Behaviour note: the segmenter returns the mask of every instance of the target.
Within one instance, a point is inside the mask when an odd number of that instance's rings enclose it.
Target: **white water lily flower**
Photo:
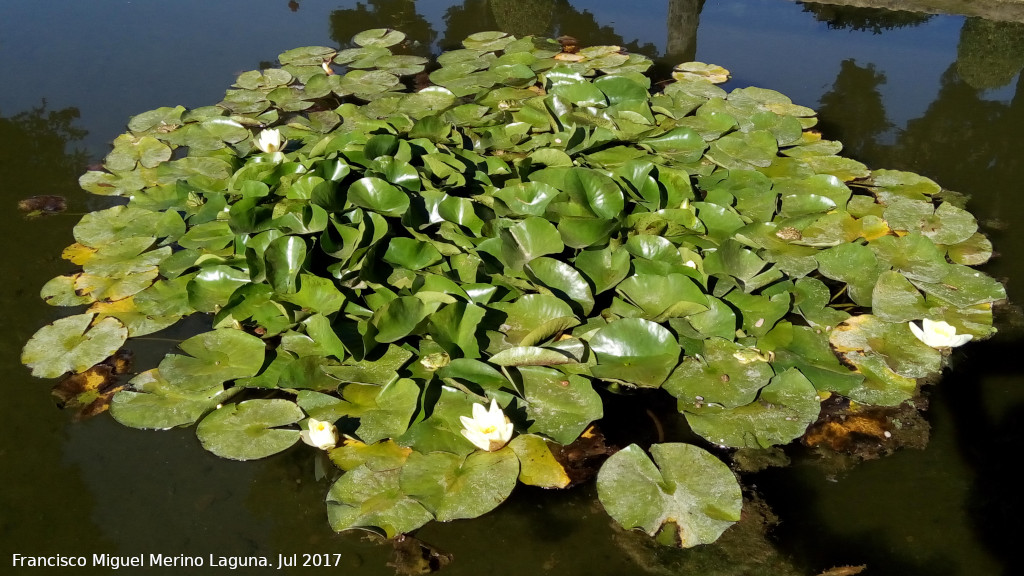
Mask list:
[[[479,448],[486,451],[496,451],[505,446],[511,438],[513,431],[513,426],[498,405],[493,398],[488,410],[481,404],[474,404],[472,410],[472,419],[463,415],[460,419],[464,427],[461,431],[462,435]]]
[[[929,319],[923,319],[921,328],[912,322],[908,323],[911,330],[917,338],[927,345],[935,348],[956,347],[964,344],[973,338],[971,334],[957,334],[955,327],[943,321],[933,321]]]
[[[280,130],[274,129],[265,129],[255,138],[254,142],[257,148],[266,153],[271,154],[278,152],[287,144],[287,140],[282,141]]]
[[[310,418],[308,421],[308,430],[304,430],[300,432],[301,439],[307,444],[314,446],[320,449],[327,450],[335,447],[339,439],[337,428],[331,423]]]

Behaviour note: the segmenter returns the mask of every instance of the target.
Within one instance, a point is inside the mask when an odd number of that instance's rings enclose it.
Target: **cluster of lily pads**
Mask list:
[[[620,394],[650,388],[652,401],[673,397],[693,432],[717,447],[766,447],[793,442],[818,418],[820,400],[836,393],[861,404],[895,406],[915,396],[919,380],[940,373],[948,347],[992,334],[992,304],[1006,296],[1000,283],[970,267],[987,261],[992,247],[956,198],[916,173],[868,169],[813,130],[816,114],[775,91],[758,88],[721,89],[726,70],[697,62],[679,65],[671,80],[654,88],[645,73],[652,62],[611,45],[564,51],[557,41],[492,32],[474,34],[435,61],[403,54],[403,33],[380,29],[358,34],[349,50],[307,46],[280,54],[280,67],[243,73],[217,106],[162,108],[134,116],[100,169],[80,178],[83,189],[125,201],[82,217],[64,257],[83,269],[45,284],[41,295],[49,304],[89,308],[44,327],[26,344],[22,359],[38,377],[88,372],[132,338],[160,331],[195,313],[210,315],[213,324],[113,395],[109,412],[124,426],[157,429],[193,425],[205,449],[228,459],[254,460],[287,450],[301,439],[326,451],[342,473],[326,497],[330,523],[337,531],[362,527],[394,537],[430,522],[482,516],[507,498],[517,483],[553,488],[570,484],[557,448],[577,442]],[[683,547],[710,542],[739,518],[742,498],[735,474],[716,455],[692,443],[670,442],[622,448],[604,462],[597,479],[600,500],[614,520]]]

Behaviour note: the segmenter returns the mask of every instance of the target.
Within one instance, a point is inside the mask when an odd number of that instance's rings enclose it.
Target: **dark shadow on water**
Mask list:
[[[1020,368],[1011,359],[1019,358],[1020,338],[996,340],[970,350],[938,389],[935,399],[948,407],[956,431],[955,441],[962,458],[970,465],[974,473],[967,510],[975,532],[991,553],[1000,559],[1005,566],[1019,564],[1020,523],[1024,510],[1024,496],[1021,491],[1018,455],[1024,438],[1024,396],[1020,392]],[[980,382],[974,376],[984,373],[984,381]],[[999,413],[994,413],[993,406],[997,406]],[[1008,381],[1010,386],[999,386]]]

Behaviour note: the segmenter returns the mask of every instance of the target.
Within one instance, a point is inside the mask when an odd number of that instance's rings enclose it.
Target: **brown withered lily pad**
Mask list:
[[[615,453],[618,449],[606,444],[604,434],[594,426],[590,426],[573,443],[560,447],[555,453],[555,457],[571,480],[568,486],[573,486],[590,480],[595,477],[601,465],[610,455]]]
[[[43,215],[47,215],[56,214],[65,211],[67,207],[66,201],[63,196],[51,195],[40,195],[23,199],[18,202],[18,209],[26,213],[26,217],[37,217]]]
[[[875,459],[891,454],[900,448],[924,449],[927,445],[930,427],[919,411],[927,408],[927,400],[920,396],[895,407],[866,407],[834,395],[822,403],[821,416],[817,422],[810,426],[802,438],[804,445],[817,449],[819,455],[829,459],[834,456],[855,461]]]
[[[79,420],[89,418],[108,410],[113,395],[124,387],[120,376],[129,372],[132,365],[131,353],[120,349],[116,354],[99,364],[82,373],[71,374],[63,378],[52,388],[51,392],[60,408],[75,410],[75,419]]]
[[[387,565],[395,569],[396,574],[400,576],[414,576],[435,573],[451,563],[453,556],[438,549],[416,538],[403,534],[395,538],[392,542],[394,551]]]

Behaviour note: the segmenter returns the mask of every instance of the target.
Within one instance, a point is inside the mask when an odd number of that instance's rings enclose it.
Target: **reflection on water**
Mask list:
[[[53,409],[47,383],[31,378],[26,370],[18,366],[21,346],[37,326],[53,321],[57,315],[36,297],[41,284],[65,268],[59,259],[60,252],[70,241],[70,226],[78,217],[62,215],[28,221],[17,208],[18,199],[39,194],[74,196],[71,209],[81,211],[84,205],[76,184],[78,175],[85,169],[85,155],[75,147],[84,134],[75,108],[51,109],[44,101],[28,110],[7,114],[0,108],[0,197],[4,206],[2,223],[4,255],[0,260],[0,317],[5,333],[0,355],[6,398],[0,404],[0,420],[3,424],[0,446],[0,470],[4,471],[0,496],[0,540],[14,547],[3,547],[5,565],[10,552],[29,549],[43,553],[68,553],[96,549],[113,544],[107,536],[88,527],[88,519],[95,509],[89,488],[81,480],[77,466],[64,461],[64,443],[76,431],[68,426],[68,416]],[[75,522],[52,522],[59,517],[75,518]]]
[[[826,23],[829,29],[860,31],[867,31],[876,34],[880,34],[884,31],[913,26],[917,26],[929,21],[934,15],[900,10],[891,10],[879,8],[841,6],[833,4],[824,4],[812,2],[801,2],[804,11],[815,15],[816,20]]]
[[[61,313],[40,302],[36,293],[45,281],[72,268],[58,257],[79,214],[109,201],[80,194],[75,183],[87,160],[101,157],[130,115],[162,105],[200,106],[215,101],[237,73],[290,47],[320,44],[345,45],[357,30],[388,26],[408,33],[410,53],[435,53],[482,29],[576,37],[584,44],[616,44],[652,57],[663,76],[676,63],[694,58],[723,65],[735,73],[731,88],[752,84],[776,89],[820,111],[823,135],[845,142],[844,153],[871,166],[912,170],[971,196],[970,206],[1002,255],[987,266],[989,274],[1008,279],[1011,299],[1024,273],[1024,211],[1014,197],[1024,174],[1018,135],[1024,127],[1024,91],[1019,91],[1024,55],[1024,24],[777,0],[644,2],[640,8],[617,0],[342,1],[333,3],[234,0],[164,4],[103,0],[89,4],[55,0],[49,12],[21,3],[0,4],[0,173],[5,254],[0,257],[0,313],[8,330],[0,355],[9,397],[1,404],[0,565],[13,553],[243,554],[342,553],[347,574],[390,574],[391,549],[353,534],[333,535],[325,519],[323,500],[329,483],[316,480],[309,451],[297,450],[260,462],[230,463],[203,452],[191,430],[156,433],[124,429],[104,416],[77,425],[52,407],[45,382],[33,380],[18,362],[19,349],[32,332]],[[832,484],[811,461],[759,475],[755,482],[782,522],[774,532],[781,547],[763,555],[762,572],[734,563],[734,573],[817,573],[835,564],[869,564],[869,574],[996,574],[1012,564],[1014,521],[1023,506],[1004,455],[1021,440],[1024,378],[1012,364],[1024,334],[1010,308],[994,340],[957,351],[956,369],[932,392],[930,447],[863,464]],[[521,490],[496,512],[474,521],[427,525],[417,536],[455,557],[443,573],[549,574],[674,573],[699,555],[647,549],[613,527],[588,486],[565,493]],[[70,209],[63,215],[27,221],[13,208],[19,198],[42,194],[67,195]],[[140,364],[155,363],[172,344],[155,340],[139,345]]]
[[[981,90],[999,88],[1008,85],[1024,66],[1024,23],[1012,22],[993,22],[978,18],[968,18],[962,29],[958,46],[957,71],[962,79],[974,88]]]
[[[430,22],[418,12],[416,2],[412,0],[369,0],[368,5],[358,1],[353,7],[333,10],[329,16],[330,36],[337,45],[346,46],[355,34],[363,30],[383,27],[397,29],[406,34],[408,43],[412,53],[426,56],[430,54],[437,37],[437,33]]]

